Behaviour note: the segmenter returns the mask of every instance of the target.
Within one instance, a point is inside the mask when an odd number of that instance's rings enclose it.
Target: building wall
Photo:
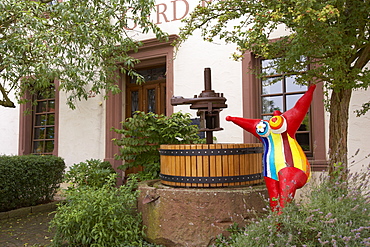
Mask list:
[[[19,105],[15,108],[6,108],[0,106],[0,155],[18,155],[18,146],[19,126]],[[14,97],[9,97],[13,100],[14,100]]]
[[[226,115],[237,116],[243,116],[242,103],[243,99],[242,90],[242,61],[235,62],[230,58],[235,49],[233,44],[224,44],[221,40],[210,43],[203,41],[198,31],[192,36],[180,47],[173,62],[174,66],[174,95],[191,98],[195,95],[199,95],[204,88],[204,79],[203,74],[204,68],[209,67],[212,71],[212,89],[219,93],[223,93],[226,98],[228,107],[221,112],[221,126],[225,130],[213,133],[219,143],[243,143],[243,130],[234,124],[225,121]],[[86,101],[76,102],[76,110],[69,109],[65,103],[66,95],[61,91],[59,109],[59,132],[58,155],[64,158],[68,166],[92,158],[105,159],[105,130],[106,102],[101,95],[94,95]],[[369,91],[355,91],[352,100],[348,144],[350,157],[359,149],[355,157],[350,159],[354,161],[352,170],[357,171],[370,162],[370,158],[366,158],[370,152],[367,143],[370,138],[370,133],[363,128],[370,123],[370,114],[359,118],[355,117],[353,110],[359,109],[363,102],[367,102],[369,98]],[[198,1],[182,0],[177,1],[165,0],[157,0],[157,7],[160,14],[153,13],[152,19],[165,31],[171,34],[177,34],[182,23],[180,19],[187,15],[195,6]],[[12,109],[0,107],[0,134],[0,154],[18,154],[19,124],[19,107]],[[138,40],[146,40],[154,37],[150,34],[140,34],[136,29],[130,33]],[[174,107],[174,111],[190,112],[195,118],[197,111],[191,110],[188,105]],[[276,38],[287,32],[281,25],[271,38]],[[328,113],[325,113],[325,130],[328,130]],[[328,143],[328,131],[325,131],[326,143]]]
[[[226,115],[242,116],[242,110],[241,106],[242,98],[241,69],[241,61],[237,62],[229,59],[231,55],[235,50],[235,45],[213,44],[200,40],[199,36],[193,36],[181,46],[174,62],[175,67],[174,76],[174,92],[175,96],[182,96],[186,98],[192,98],[196,95],[199,95],[204,89],[204,68],[211,68],[212,89],[218,93],[223,93],[227,101],[228,108],[222,110],[220,116],[221,121],[220,124],[225,130],[214,132],[214,136],[216,137],[218,142],[243,142],[243,137],[242,130],[230,123],[225,121]],[[174,106],[174,111],[190,112],[196,118],[196,110],[190,110],[190,105]],[[226,130],[231,128],[231,132]]]
[[[354,111],[361,108],[362,104],[369,101],[370,97],[370,92],[363,90],[355,90],[353,94],[351,101],[350,114],[349,119],[348,142],[348,149],[349,165],[352,172],[358,172],[363,169],[370,165],[370,160],[370,147],[369,147],[370,133],[366,128],[370,123],[370,113],[360,117],[357,117]]]
[[[59,118],[59,135],[58,155],[64,158],[67,165],[69,166],[75,163],[79,163],[88,159],[104,159],[105,152],[104,148],[105,126],[105,111],[104,109],[105,103],[102,95],[94,95],[86,101],[85,100],[76,102],[76,109],[72,110],[67,106],[65,93],[60,91]]]

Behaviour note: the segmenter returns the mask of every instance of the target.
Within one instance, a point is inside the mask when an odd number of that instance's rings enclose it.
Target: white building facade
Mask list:
[[[149,34],[144,35],[134,28],[131,32],[135,39],[145,42],[143,48],[131,55],[141,60],[137,67],[147,78],[148,83],[139,86],[133,83],[124,75],[120,75],[117,81],[122,90],[121,94],[111,96],[108,100],[104,100],[102,95],[93,95],[86,101],[76,102],[76,109],[71,111],[66,104],[66,94],[57,91],[54,99],[47,101],[41,98],[39,111],[25,115],[26,104],[15,108],[0,108],[0,134],[0,154],[12,155],[36,153],[40,150],[62,157],[68,166],[93,158],[107,160],[117,167],[122,162],[114,160],[114,154],[118,152],[118,147],[112,143],[112,139],[119,136],[110,129],[114,127],[119,128],[121,122],[135,110],[152,111],[168,115],[178,111],[188,112],[197,117],[195,111],[190,109],[189,105],[173,106],[169,102],[173,95],[188,98],[198,95],[204,90],[204,68],[212,68],[212,89],[216,92],[224,94],[228,107],[221,112],[221,126],[224,130],[213,133],[219,143],[239,143],[259,142],[254,137],[237,126],[224,120],[227,115],[249,118],[259,118],[268,117],[269,111],[263,108],[267,102],[282,110],[287,110],[304,91],[305,87],[289,87],[288,83],[294,83],[294,78],[283,78],[283,89],[269,88],[264,89],[260,81],[254,74],[248,73],[249,68],[260,68],[264,61],[256,58],[253,54],[247,52],[241,61],[233,61],[230,56],[235,50],[235,45],[217,41],[213,43],[205,42],[197,32],[178,48],[177,53],[171,44],[182,25],[181,20],[188,15],[195,6],[197,1],[185,0],[158,0],[152,19],[166,32],[170,34],[170,42],[158,42]],[[302,142],[307,143],[306,151],[314,170],[319,171],[326,168],[328,148],[328,113],[324,110],[322,85],[318,85],[310,111],[309,126],[301,130]],[[360,108],[363,103],[369,101],[370,92],[358,90],[353,93],[349,120],[348,155],[350,159],[352,171],[358,171],[370,163],[370,149],[366,143],[370,138],[370,132],[363,127],[370,124],[370,114],[358,118],[353,111]],[[282,35],[286,32],[282,26],[273,34],[272,39]]]

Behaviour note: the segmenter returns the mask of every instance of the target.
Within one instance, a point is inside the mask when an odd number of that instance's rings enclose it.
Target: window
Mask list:
[[[44,155],[49,154],[53,154],[54,149],[55,129],[55,93],[54,86],[50,91],[53,93],[47,98],[45,98],[40,95],[37,96],[35,100],[35,104],[34,108],[32,112],[33,117],[32,134],[32,154],[40,154]]]
[[[270,65],[272,61],[256,57],[253,53],[248,51],[244,55],[242,62],[242,71],[243,117],[256,119],[265,118],[269,118],[274,110],[279,110],[283,112],[292,107],[295,103],[307,89],[307,87],[294,84],[295,76],[289,76],[285,74],[280,74],[274,73],[273,69]],[[323,94],[322,84],[319,82],[314,94],[309,113],[298,131],[296,135],[297,140],[305,151],[314,171],[321,171],[327,168],[325,138],[325,128]],[[244,131],[244,143],[255,143],[260,141],[258,139]],[[254,71],[267,72],[263,70],[268,70],[273,75],[259,78],[255,75]],[[272,81],[277,82],[272,85]]]
[[[58,155],[58,112],[58,101],[59,96],[56,92],[56,87],[58,86],[58,82],[54,81],[53,85],[50,89],[50,93],[48,97],[43,97],[40,95],[25,95],[25,97],[30,102],[20,105],[20,112],[19,149],[18,151],[19,155],[35,154],[40,155]],[[34,104],[31,104],[33,100]]]
[[[148,68],[138,69],[138,73],[144,77],[145,83],[138,85],[136,82],[136,78],[132,78],[128,77],[126,81],[126,106],[127,104],[126,113],[127,117],[131,117],[135,111],[151,112],[159,114],[164,114],[166,111],[166,68],[165,64],[163,65]]]
[[[260,66],[262,74],[268,74],[267,76],[263,76],[260,80],[261,94],[260,93],[261,117],[263,119],[269,120],[273,114],[272,113],[277,110],[284,112],[292,108],[300,97],[307,91],[307,86],[303,86],[296,84],[296,75],[277,74],[272,65],[274,61],[272,60],[260,59]],[[311,115],[309,111],[296,134],[296,138],[298,142],[307,155],[312,156],[312,148],[310,127],[311,125]]]

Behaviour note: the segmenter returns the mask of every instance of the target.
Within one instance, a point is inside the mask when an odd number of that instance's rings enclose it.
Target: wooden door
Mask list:
[[[146,82],[140,85],[136,84],[136,80],[129,78],[127,79],[126,90],[126,117],[132,117],[135,111],[142,111],[146,113],[151,112],[158,114],[165,114],[166,110],[166,80],[165,76],[166,69],[165,65],[161,65],[163,66],[151,67],[138,70],[138,71],[144,78]],[[131,173],[135,173],[144,169],[141,167],[129,168],[131,169],[126,170],[126,175]]]

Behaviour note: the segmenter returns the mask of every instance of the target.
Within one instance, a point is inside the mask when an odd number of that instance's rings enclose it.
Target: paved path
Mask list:
[[[49,221],[53,218],[54,214],[49,211],[44,212],[32,213],[22,217],[16,217],[5,219],[0,220],[0,247],[25,247],[23,246],[31,247],[35,247],[46,246],[51,243],[53,233],[48,231],[49,227]]]

